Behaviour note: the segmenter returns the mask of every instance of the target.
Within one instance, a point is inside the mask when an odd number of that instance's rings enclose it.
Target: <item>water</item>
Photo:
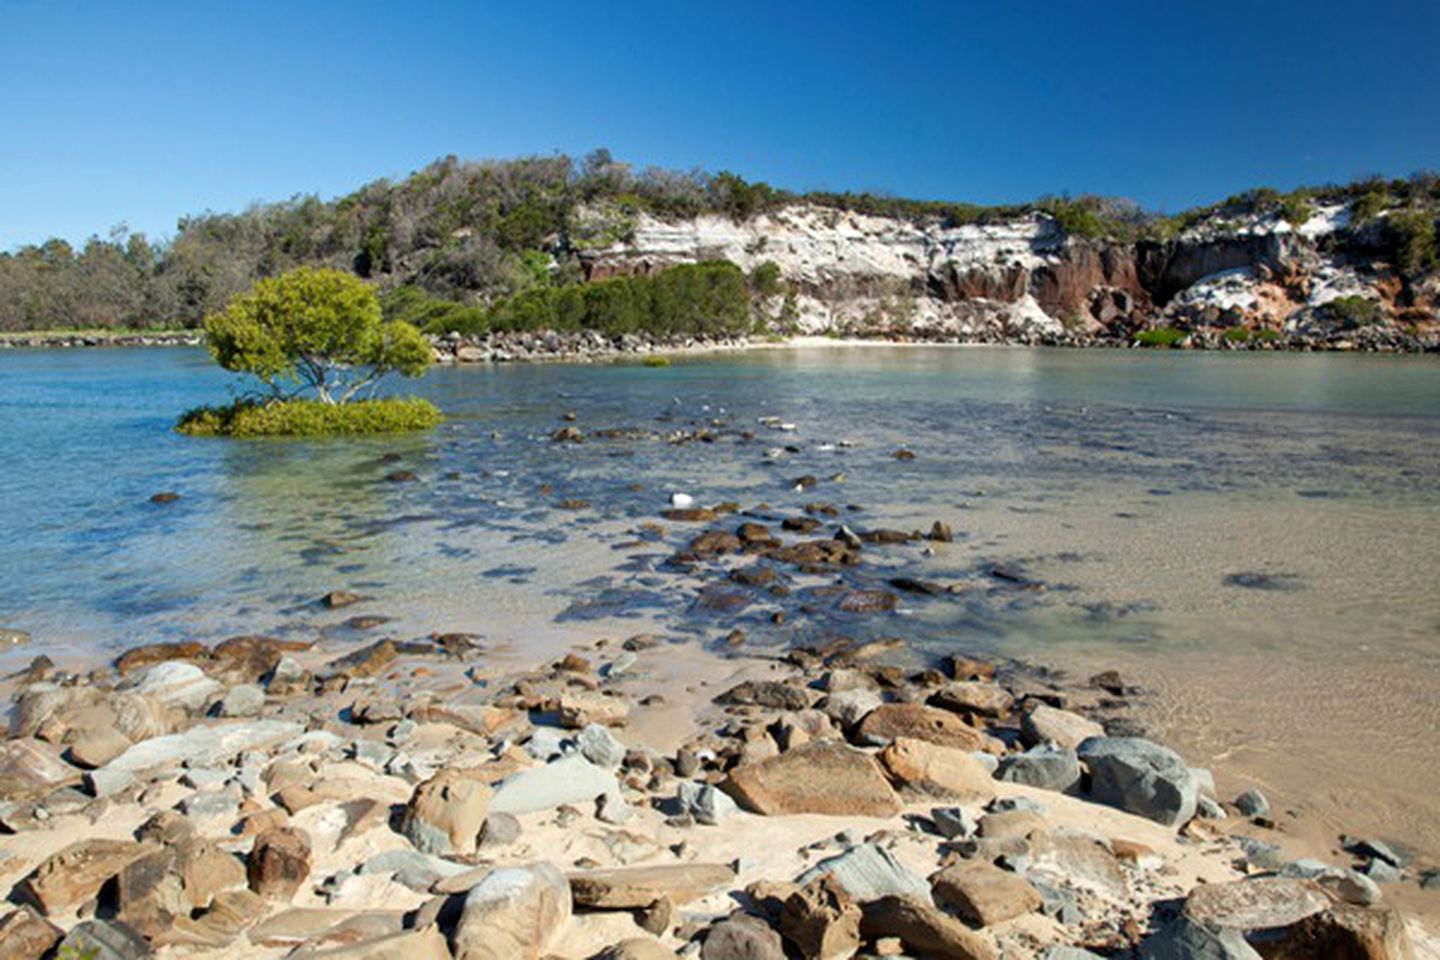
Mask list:
[[[0,666],[41,651],[72,656],[149,641],[266,632],[357,642],[364,635],[312,601],[336,587],[373,594],[394,636],[463,629],[528,655],[582,636],[619,635],[652,626],[710,641],[741,625],[756,644],[801,641],[833,633],[907,636],[923,651],[962,649],[1024,657],[1079,673],[1117,666],[1153,691],[1142,712],[1155,734],[1220,770],[1224,788],[1257,784],[1332,823],[1403,839],[1440,854],[1440,769],[1431,740],[1440,710],[1440,365],[1425,358],[823,346],[696,358],[661,370],[626,364],[437,369],[417,387],[451,418],[432,436],[320,442],[195,440],[169,431],[180,410],[225,399],[226,381],[197,349],[18,351],[0,355],[0,557],[0,623],[33,632],[37,644],[9,653]],[[810,501],[834,502],[852,527],[922,528],[943,518],[959,535],[927,556],[914,544],[867,550],[871,563],[842,577],[849,587],[879,586],[898,573],[961,586],[943,598],[908,598],[899,614],[861,616],[835,611],[828,578],[796,577],[792,596],[718,596],[716,582],[664,562],[693,530],[645,533],[672,489],[788,516]],[[583,431],[618,430],[580,445],[549,441],[568,410]],[[989,575],[1001,563],[1046,586],[1020,590]],[[794,433],[762,426],[765,415],[795,424]],[[182,494],[172,505],[148,501],[162,489]],[[384,479],[402,468],[421,477],[412,484]],[[812,491],[792,488],[807,473],[820,481]]]

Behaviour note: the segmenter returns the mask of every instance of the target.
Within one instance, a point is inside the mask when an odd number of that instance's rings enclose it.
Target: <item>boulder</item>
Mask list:
[[[120,921],[94,919],[81,922],[71,929],[62,941],[57,952],[57,958],[82,958],[86,960],[147,960],[154,955],[149,945],[139,933]]]
[[[199,712],[212,700],[218,697],[224,689],[222,684],[206,675],[201,668],[192,663],[170,660],[150,667],[123,682],[120,688],[151,699],[165,706],[180,708],[192,713]]]
[[[987,739],[983,733],[968,725],[956,714],[936,708],[910,703],[893,703],[881,705],[870,711],[858,725],[855,735],[857,741],[867,744],[882,745],[900,737],[921,740],[943,746],[968,751],[984,750]]]
[[[1238,930],[1211,927],[1182,916],[1173,921],[1141,943],[1138,953],[1141,960],[1261,960],[1261,955],[1250,946]]]
[[[662,898],[668,898],[673,904],[680,906],[726,888],[736,876],[729,865],[713,863],[682,863],[588,870],[570,874],[568,878],[573,903],[577,906],[593,909],[637,909],[649,906]]]
[[[810,694],[800,685],[777,681],[745,681],[729,689],[715,698],[715,702],[724,705],[749,705],[789,711],[804,710],[810,706]]]
[[[267,900],[290,900],[309,876],[311,865],[311,845],[308,835],[302,830],[292,827],[281,827],[268,830],[257,837],[248,859],[247,876],[250,889]]]
[[[891,817],[901,810],[900,802],[874,759],[865,753],[832,741],[815,741],[796,748],[778,756],[734,768],[726,778],[723,788],[745,808],[766,815],[813,813],[840,816]]]
[[[1042,904],[1041,894],[1021,876],[984,861],[977,860],[959,862],[935,874],[930,880],[936,904],[953,912],[972,925],[985,927],[1039,910]]]
[[[597,960],[676,960],[677,954],[657,941],[649,938],[637,937],[627,939],[608,947],[598,955]]]
[[[798,883],[805,885],[823,876],[830,876],[851,899],[861,904],[888,895],[930,897],[930,888],[924,879],[900,863],[888,850],[873,843],[867,843],[852,848],[838,855],[822,860],[798,877]]]
[[[224,696],[219,705],[219,716],[230,718],[248,718],[258,716],[265,705],[265,692],[260,686],[252,684],[241,684],[230,689]]]
[[[1037,702],[1028,708],[1021,717],[1021,735],[1023,743],[1032,747],[1048,743],[1072,752],[1084,741],[1093,737],[1103,737],[1106,733],[1100,724],[1082,715]]]
[[[968,713],[991,717],[1000,717],[1009,713],[1014,706],[1014,698],[1006,689],[996,684],[980,681],[963,680],[953,682],[939,690],[930,697],[929,702],[932,706],[958,713]]]
[[[928,894],[923,897],[885,896],[863,905],[862,932],[867,939],[873,940],[885,937],[897,938],[916,955],[954,960],[1000,960],[999,952],[959,920],[945,913],[929,903]]]
[[[439,855],[467,855],[474,852],[479,834],[488,814],[493,793],[482,771],[476,768],[446,768],[416,787],[402,815],[401,831],[419,851]]]
[[[184,733],[157,737],[139,742],[105,765],[86,776],[96,796],[105,796],[118,785],[133,781],[135,774],[149,769],[185,766],[196,767],[212,767],[229,760],[241,753],[262,748],[299,735],[304,729],[300,724],[276,720],[260,720],[241,723],[192,728]]]
[[[64,935],[64,931],[50,922],[28,905],[23,905],[0,920],[0,956],[10,960],[41,960]]]
[[[17,892],[22,900],[33,904],[48,916],[77,906],[97,894],[103,885],[116,876],[131,863],[152,850],[152,845],[130,841],[93,838],[73,843],[43,861],[18,885]]]
[[[677,798],[682,810],[695,818],[696,822],[707,825],[716,825],[723,819],[736,812],[737,806],[730,796],[711,784],[692,781],[683,781],[678,787]]]
[[[596,766],[582,756],[571,755],[547,764],[522,771],[504,779],[496,787],[488,809],[493,812],[520,814],[552,808],[563,804],[592,802],[602,795],[619,793],[619,785],[613,773]]]
[[[595,765],[604,769],[613,770],[620,768],[626,753],[626,748],[618,742],[606,727],[599,724],[589,724],[582,728],[576,738],[576,743],[581,755]]]
[[[0,799],[13,799],[47,793],[59,787],[80,782],[80,772],[62,760],[57,749],[45,742],[28,738],[0,742]]]
[[[209,907],[215,896],[223,891],[245,887],[247,880],[245,865],[238,859],[209,841],[190,838],[172,845],[155,849],[127,865],[117,877],[115,892],[119,918],[154,943],[166,942],[178,918],[190,916]]]
[[[303,954],[306,960],[452,960],[452,955],[444,935],[432,924],[418,930],[408,930],[390,934],[358,943]]]
[[[1279,877],[1263,877],[1222,883],[1204,884],[1197,886],[1186,900],[1183,911],[1187,918],[1200,925],[1217,929],[1247,932],[1287,927],[1326,909],[1332,902],[1314,881]]]
[[[1393,909],[1369,909],[1347,904],[1337,904],[1322,912],[1310,915],[1282,932],[1269,936],[1258,946],[1266,960],[1309,960],[1321,957],[1331,960],[1414,960],[1417,954],[1402,916]]]
[[[165,642],[142,645],[131,649],[122,654],[114,663],[119,674],[124,677],[144,668],[175,660],[197,660],[206,656],[209,652],[203,644],[193,641]]]
[[[815,960],[846,960],[854,955],[861,943],[860,927],[861,909],[830,875],[824,875],[801,887],[784,900],[777,926],[784,939],[790,942],[801,956]]]
[[[70,745],[69,752],[70,759],[78,765],[87,769],[93,769],[103,766],[123,753],[133,745],[132,740],[112,724],[84,730],[78,733]]]
[[[527,867],[513,867],[494,870],[468,892],[453,937],[454,960],[539,960],[570,918],[572,905],[569,882],[553,864],[543,862]]]
[[[900,736],[891,742],[879,755],[881,763],[894,782],[904,791],[938,799],[963,801],[988,799],[995,794],[994,782],[988,770],[969,752]]]
[[[1009,755],[1001,760],[996,773],[996,779],[1061,792],[1070,791],[1079,784],[1082,774],[1078,757],[1074,750],[1052,746],[1047,743],[1036,746],[1023,753]]]
[[[847,730],[855,728],[872,711],[883,704],[883,697],[878,691],[867,688],[856,688],[830,693],[816,706],[824,715]]]
[[[786,960],[781,936],[761,919],[745,914],[734,914],[710,927],[700,951],[700,960]]]
[[[1081,743],[1077,752],[1091,772],[1091,795],[1098,801],[1169,826],[1177,826],[1190,820],[1195,812],[1198,799],[1198,782],[1191,771],[1173,751],[1145,739],[1137,738],[1093,737]]]

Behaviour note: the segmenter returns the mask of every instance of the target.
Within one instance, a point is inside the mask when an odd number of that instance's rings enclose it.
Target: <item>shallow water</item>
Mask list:
[[[704,356],[658,370],[630,364],[439,368],[417,387],[450,415],[431,437],[323,442],[187,440],[168,430],[179,410],[224,399],[226,381],[197,349],[18,351],[0,355],[0,556],[0,624],[32,631],[37,643],[4,659],[259,631],[360,640],[343,613],[318,610],[313,598],[336,587],[372,594],[393,635],[467,629],[525,651],[650,624],[712,640],[741,625],[756,643],[809,640],[830,633],[908,637],[924,650],[964,649],[1023,657],[1077,672],[1117,666],[1151,689],[1143,719],[1196,763],[1216,765],[1229,789],[1257,783],[1333,822],[1440,850],[1440,766],[1431,740],[1440,708],[1440,364],[1425,358],[953,348],[819,347]],[[833,501],[852,527],[926,528],[938,517],[954,526],[958,540],[927,555],[915,544],[866,550],[873,563],[844,577],[849,586],[875,586],[898,574],[970,587],[942,598],[909,598],[899,614],[861,616],[835,611],[821,578],[798,578],[793,598],[720,597],[664,563],[686,531],[638,548],[629,530],[657,517],[671,489],[791,516],[806,502]],[[585,431],[616,427],[620,434],[575,445],[549,442],[567,410]],[[1025,590],[990,576],[996,563],[1046,586]],[[668,442],[708,427],[714,441]],[[183,495],[168,506],[148,502],[162,489]],[[768,415],[796,425],[790,433],[757,422]],[[419,482],[387,482],[394,470],[413,470]],[[794,479],[818,477],[814,490],[794,491]],[[909,462],[890,456],[901,445],[917,453]]]

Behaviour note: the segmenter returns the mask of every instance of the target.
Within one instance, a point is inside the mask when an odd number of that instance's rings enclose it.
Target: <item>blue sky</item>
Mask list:
[[[76,241],[121,222],[154,235],[170,235],[178,215],[313,192],[329,197],[381,176],[402,176],[439,156],[498,157],[608,147],[619,159],[683,168],[727,169],[793,189],[866,189],[920,197],[1006,203],[1059,192],[1119,194],[1171,212],[1257,185],[1292,186],[1440,167],[1440,2],[1373,2],[1050,0],[663,3],[550,0],[543,4],[321,2],[169,3],[0,0],[0,60],[8,87],[0,109],[0,250],[54,235]]]

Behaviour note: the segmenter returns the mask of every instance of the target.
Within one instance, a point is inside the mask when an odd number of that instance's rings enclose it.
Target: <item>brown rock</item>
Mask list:
[[[207,841],[190,839],[175,845],[154,850],[127,865],[117,877],[116,893],[119,918],[154,943],[170,942],[167,937],[177,918],[190,916],[198,910],[207,909],[216,895],[225,890],[245,887],[247,880],[245,867],[240,860]]]
[[[990,926],[1039,909],[1043,902],[1040,894],[1028,881],[1016,874],[983,861],[962,861],[935,874],[930,880],[937,905],[953,911],[966,921],[980,927]]]
[[[445,938],[436,926],[431,925],[419,930],[408,930],[387,934],[357,943],[304,954],[307,960],[452,960],[452,956]]]
[[[978,835],[984,839],[1000,840],[1024,838],[1046,827],[1046,822],[1043,816],[1031,810],[1013,810],[987,814],[980,819],[978,826]]]
[[[715,702],[724,705],[745,705],[792,711],[806,710],[810,705],[810,694],[799,684],[780,681],[745,681],[727,690],[715,698]]]
[[[103,766],[133,745],[131,739],[113,725],[103,725],[79,731],[71,743],[69,750],[70,759],[76,764],[87,769],[94,769]]]
[[[445,723],[478,735],[487,736],[518,720],[520,716],[516,711],[488,704],[482,705],[425,703],[409,711],[408,717],[418,723]]]
[[[959,713],[970,713],[991,717],[999,717],[1008,714],[1013,706],[1014,698],[1007,690],[995,684],[977,681],[957,681],[931,695],[929,702],[933,706]]]
[[[210,673],[231,683],[245,683],[256,682],[274,669],[284,655],[290,653],[308,650],[312,645],[303,641],[287,640],[261,635],[244,635],[225,639],[215,646],[211,652],[213,661],[209,668]]]
[[[493,792],[484,773],[478,768],[446,768],[416,787],[403,815],[401,829],[418,850],[438,855],[468,855],[475,851],[477,838],[487,815]]]
[[[41,960],[64,935],[64,931],[47,920],[28,905],[23,905],[0,920],[0,956],[10,960]]]
[[[769,815],[812,813],[845,816],[891,817],[900,811],[901,804],[874,759],[865,753],[831,741],[814,741],[770,759],[731,770],[723,786],[741,805],[754,812]]]
[[[172,660],[197,660],[205,658],[209,652],[204,645],[194,641],[148,644],[133,648],[121,655],[115,662],[116,669],[123,676],[141,668]]]
[[[42,741],[30,739],[18,739],[0,743],[0,798],[12,799],[47,793],[58,787],[80,782],[80,772],[62,760],[56,748]]]
[[[899,598],[894,594],[884,590],[874,589],[863,589],[848,591],[841,599],[838,605],[840,610],[852,613],[867,613],[892,612],[899,607]]]
[[[1122,842],[1115,841],[1115,852],[1100,838],[1085,833],[1053,831],[1035,833],[1030,839],[1030,853],[1033,866],[1051,868],[1060,875],[1074,881],[1080,881],[1115,899],[1123,899],[1128,891],[1125,871],[1121,866],[1117,853],[1122,847]]]
[[[129,841],[100,839],[78,840],[39,864],[20,884],[17,891],[22,899],[33,904],[48,916],[76,906],[97,894],[102,886],[131,863],[153,849],[151,845]]]
[[[740,538],[727,532],[711,530],[704,533],[693,539],[689,546],[690,552],[699,558],[712,557],[739,552],[742,548],[742,542]]]
[[[599,955],[598,960],[675,960],[678,954],[653,939],[636,937],[624,940],[607,948]]]
[[[506,868],[493,871],[468,892],[453,938],[455,960],[538,960],[567,923],[572,911],[569,886],[562,874],[551,863],[541,862],[522,868]]]
[[[844,565],[852,565],[859,562],[859,550],[834,539],[821,539],[798,543],[790,546],[770,551],[768,555],[776,561],[805,568],[821,569]]]
[[[274,900],[290,900],[310,874],[311,843],[304,831],[291,827],[281,827],[263,833],[256,839],[247,863],[247,876],[250,889],[264,898]]]
[[[887,743],[901,737],[918,740],[966,751],[984,750],[987,742],[985,735],[967,724],[958,716],[947,711],[912,703],[893,703],[882,705],[867,713],[856,731],[856,738],[863,743]]]
[[[1081,742],[1093,736],[1105,736],[1104,728],[1098,723],[1078,714],[1052,707],[1042,703],[1034,703],[1021,717],[1021,740],[1028,746],[1035,746],[1048,741],[1064,749],[1075,750]]]
[[[661,515],[666,519],[676,522],[708,522],[718,519],[719,514],[714,510],[707,508],[672,508],[662,511]]]
[[[946,657],[943,662],[946,671],[952,679],[957,681],[980,680],[993,681],[996,671],[994,664],[960,654],[953,654]]]
[[[338,609],[369,599],[366,597],[352,592],[341,590],[336,590],[325,595],[322,599],[322,604],[331,609]]]
[[[701,960],[786,960],[781,936],[763,921],[756,917],[737,913],[713,925],[707,934],[700,953]]]
[[[329,665],[334,673],[351,677],[374,677],[384,670],[398,658],[398,650],[390,639],[383,639],[373,644],[332,661]]]
[[[869,939],[896,937],[915,953],[938,960],[999,960],[1000,954],[984,940],[961,922],[929,904],[915,898],[887,896],[863,905],[862,932]]]
[[[1332,902],[1319,886],[1312,881],[1277,877],[1264,877],[1197,886],[1186,900],[1183,910],[1185,915],[1193,921],[1219,928],[1247,931],[1288,927],[1328,908]]]
[[[1328,909],[1305,918],[1279,934],[1270,935],[1253,945],[1265,960],[1311,960],[1318,957],[1327,960],[1415,960],[1415,950],[1402,916],[1392,908],[1366,908],[1345,904],[1334,904]]]
[[[906,791],[937,799],[965,801],[987,799],[995,795],[994,782],[988,770],[968,752],[900,736],[890,743],[879,755],[880,761],[894,781]]]
[[[861,911],[830,874],[823,874],[793,893],[785,899],[778,921],[779,932],[808,960],[843,960],[854,955],[861,942],[860,928]]]
[[[682,905],[727,887],[734,879],[735,873],[728,865],[711,863],[681,863],[677,864],[613,868],[583,871],[568,876],[573,904],[593,909],[636,909],[646,907],[665,897],[676,905]]]

